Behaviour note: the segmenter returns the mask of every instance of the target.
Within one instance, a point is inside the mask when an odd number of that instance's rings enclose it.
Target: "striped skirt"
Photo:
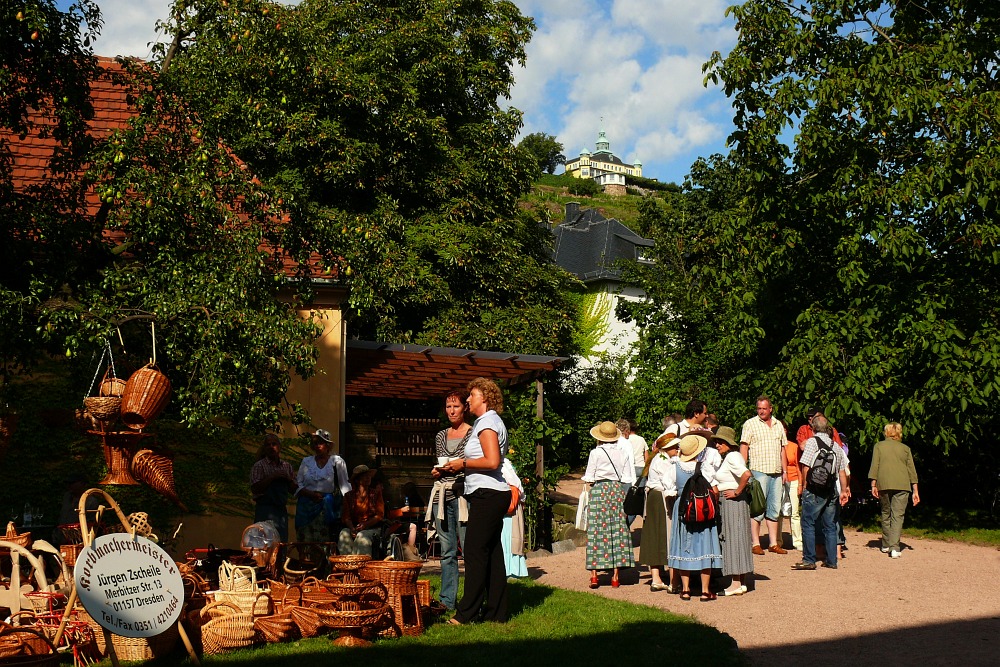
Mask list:
[[[720,508],[722,523],[720,542],[722,550],[722,573],[727,576],[747,574],[753,572],[753,564],[749,504],[744,500],[731,500],[726,498],[720,493]]]
[[[656,489],[647,489],[645,512],[642,528],[638,563],[649,566],[666,566],[668,557],[668,537],[667,516],[662,492]]]
[[[634,566],[634,558],[630,535],[626,525],[623,507],[624,493],[618,481],[601,480],[595,483],[589,494],[586,563],[587,570],[599,570]]]

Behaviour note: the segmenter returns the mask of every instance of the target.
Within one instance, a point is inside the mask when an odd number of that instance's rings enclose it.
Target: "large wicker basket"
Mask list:
[[[124,661],[144,661],[170,654],[176,645],[179,634],[176,622],[164,632],[153,637],[145,638],[139,638],[127,637],[111,633],[111,641],[118,659]],[[79,618],[87,623],[93,631],[96,640],[97,648],[102,657],[107,656],[107,646],[104,635],[104,629],[83,609],[78,608]]]
[[[378,581],[383,584],[388,592],[388,601],[393,610],[396,625],[402,634],[414,636],[422,634],[424,627],[421,609],[419,588],[417,584],[419,572],[422,566],[422,562],[392,561],[370,561],[360,570],[361,578],[367,580]]]
[[[256,641],[256,634],[253,625],[253,618],[252,614],[244,612],[230,602],[218,601],[205,606],[200,612],[201,624],[200,630],[202,647],[204,654],[209,655],[250,646]]]
[[[128,427],[139,430],[148,426],[163,410],[169,401],[171,390],[170,380],[151,363],[134,372],[128,379],[122,396],[121,413],[121,419]]]
[[[268,613],[269,599],[257,597],[266,590],[257,583],[255,568],[235,565],[225,561],[219,566],[219,589],[214,594],[215,601],[227,601],[238,607],[243,612],[259,615],[264,615]]]

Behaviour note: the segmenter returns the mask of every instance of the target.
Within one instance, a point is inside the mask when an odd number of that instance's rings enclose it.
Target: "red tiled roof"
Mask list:
[[[90,136],[98,140],[108,137],[115,131],[125,128],[129,119],[135,115],[135,111],[127,103],[128,90],[115,82],[115,78],[125,73],[125,68],[116,59],[98,56],[99,74],[90,83],[90,94],[94,117],[88,123]],[[16,191],[25,191],[35,186],[41,185],[57,177],[51,170],[51,161],[61,145],[58,140],[50,136],[38,136],[49,132],[31,132],[23,138],[5,130],[0,130],[0,136],[6,135],[12,159],[12,185]],[[300,265],[285,252],[269,247],[261,246],[262,251],[279,254],[283,272],[290,277],[295,275]],[[319,253],[313,253],[308,262],[310,274],[322,279],[336,278],[336,271],[329,273],[322,268]],[[86,194],[86,216],[96,217],[102,204],[96,191],[91,187]],[[54,127],[52,109],[37,109],[29,120],[35,125]],[[122,239],[121,233],[105,231],[105,237],[119,244]]]

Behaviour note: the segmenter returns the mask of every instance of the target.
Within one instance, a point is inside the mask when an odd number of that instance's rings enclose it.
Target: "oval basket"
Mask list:
[[[230,602],[218,601],[208,605],[201,610],[200,615],[203,624],[201,628],[201,639],[204,654],[209,655],[250,646],[256,641],[256,634],[253,625],[253,615],[242,611]]]
[[[102,422],[114,422],[119,416],[122,403],[122,398],[113,396],[93,396],[84,398],[84,405],[87,412],[95,419]]]
[[[129,378],[122,394],[121,415],[122,421],[130,428],[140,430],[148,426],[163,410],[169,401],[171,390],[170,380],[153,365],[149,364],[137,370]]]

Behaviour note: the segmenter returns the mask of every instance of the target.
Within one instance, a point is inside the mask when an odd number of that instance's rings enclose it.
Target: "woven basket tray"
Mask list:
[[[298,629],[290,611],[277,612],[268,593],[262,592],[257,596],[266,600],[268,607],[267,613],[263,615],[254,614],[253,625],[254,629],[257,634],[257,640],[272,643],[277,643],[294,639],[298,634]]]
[[[8,659],[29,656],[43,656],[55,653],[55,648],[44,633],[32,627],[9,625],[0,621],[0,662],[6,665]]]

